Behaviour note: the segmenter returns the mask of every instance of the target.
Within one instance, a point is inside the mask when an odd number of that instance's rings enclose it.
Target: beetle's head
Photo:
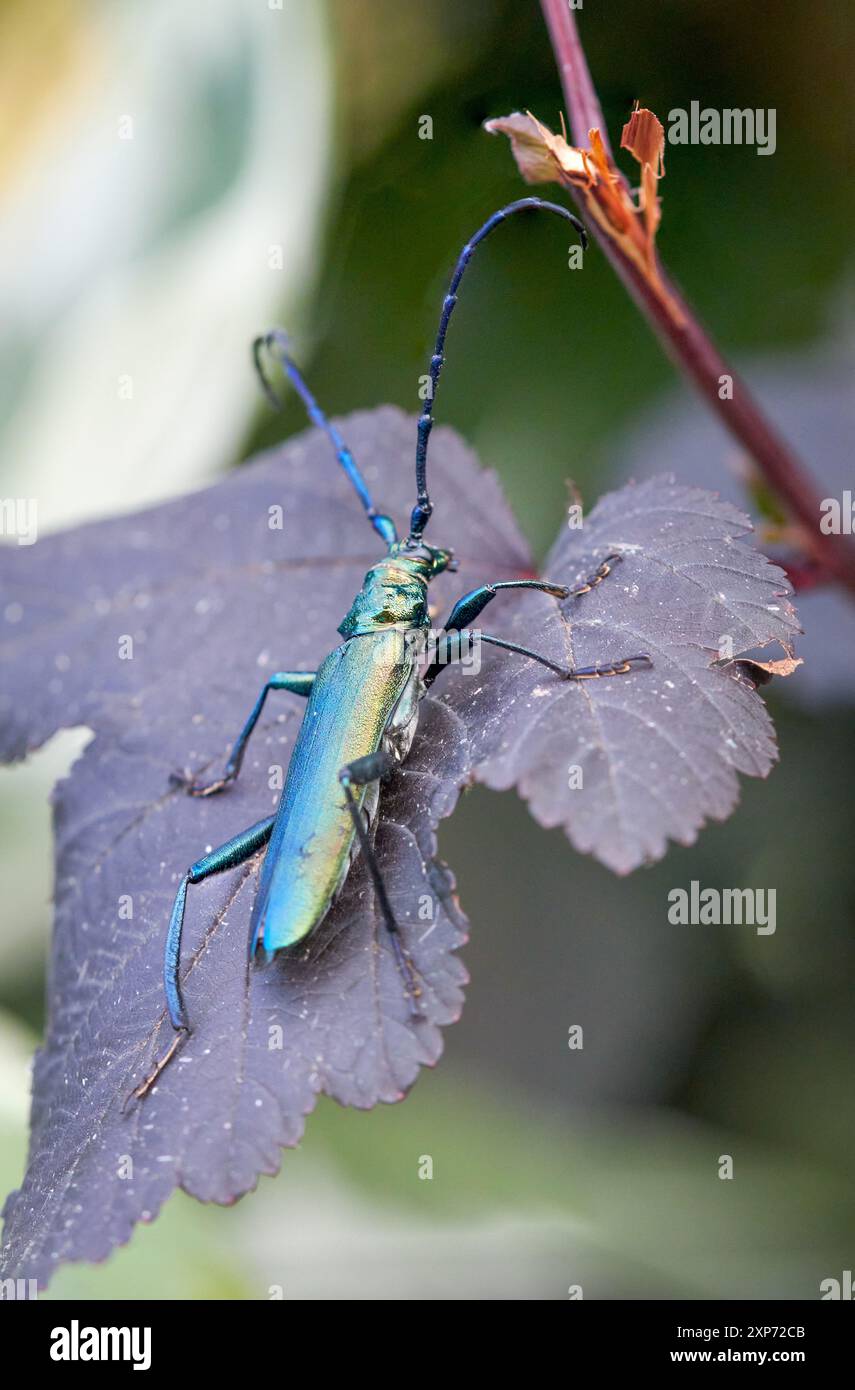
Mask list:
[[[459,566],[452,550],[444,548],[431,546],[422,541],[405,540],[390,546],[390,556],[397,556],[413,566],[428,582],[444,571],[455,572]]]

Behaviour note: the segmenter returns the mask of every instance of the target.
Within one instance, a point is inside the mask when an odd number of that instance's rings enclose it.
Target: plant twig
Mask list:
[[[566,0],[542,0],[543,9],[560,75],[572,132],[577,146],[587,145],[588,131],[592,128],[599,128],[607,155],[612,156],[606,124],[581,43],[574,17]]]
[[[657,261],[661,284],[679,314],[669,313],[635,265],[596,224],[590,228],[615,271],[675,364],[689,377],[724,424],[750,456],[799,526],[805,548],[820,566],[855,594],[855,547],[846,536],[820,533],[820,494],[805,467],[764,414],[742,380],[727,363],[697,317]],[[569,0],[541,0],[561,79],[574,143],[581,148],[589,148],[589,130],[597,127],[608,152],[608,134]],[[721,397],[721,379],[726,377],[733,386]]]

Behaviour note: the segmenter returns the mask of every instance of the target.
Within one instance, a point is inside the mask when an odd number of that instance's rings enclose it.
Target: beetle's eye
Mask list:
[[[458,567],[452,551],[444,549],[435,549],[433,552],[433,570],[435,574],[447,569],[453,571]]]

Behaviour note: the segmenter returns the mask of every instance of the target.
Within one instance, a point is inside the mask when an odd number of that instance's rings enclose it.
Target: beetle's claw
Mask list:
[[[227,778],[221,778],[207,784],[203,784],[189,783],[186,788],[188,795],[195,797],[206,797],[218,793],[223,790],[230,784],[231,779]]]
[[[191,775],[184,773],[173,772],[170,776],[169,782],[171,787],[182,790],[188,795],[199,798],[215,794],[225,789],[233,779],[227,776],[217,779],[207,784],[199,784],[194,781]]]
[[[144,1079],[125,1099],[122,1110],[124,1116],[135,1102],[143,1100],[153,1088],[163,1070],[168,1065],[175,1053],[191,1034],[191,1027],[185,1023],[176,1032],[169,1047],[150,1072]]]
[[[405,991],[407,998],[410,1017],[413,1022],[425,1021],[427,1017],[420,1004],[423,995],[423,991],[417,980],[412,962],[408,958],[407,963],[409,967],[409,979],[406,984]]]

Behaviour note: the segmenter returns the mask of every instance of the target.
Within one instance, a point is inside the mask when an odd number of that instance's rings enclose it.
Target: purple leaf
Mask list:
[[[56,794],[57,882],[47,1037],[36,1061],[29,1164],[22,1188],[6,1204],[3,1267],[44,1282],[61,1261],[104,1258],[142,1220],[150,1220],[176,1185],[203,1199],[231,1202],[279,1167],[281,1147],[297,1143],[319,1092],[362,1108],[402,1098],[422,1065],[433,1065],[441,1052],[440,1027],[459,1017],[466,972],[454,954],[467,930],[448,871],[435,857],[435,825],[451,811],[471,768],[460,722],[441,703],[426,700],[416,742],[403,769],[383,789],[376,850],[422,986],[424,1021],[413,1023],[364,866],[357,860],[342,896],[309,943],[261,970],[247,965],[248,924],[259,860],[190,888],[185,926],[183,990],[195,1029],[148,1097],[123,1113],[126,1098],[174,1036],[164,1012],[161,967],[166,925],[179,876],[200,853],[276,809],[269,769],[286,766],[304,705],[294,695],[271,694],[238,782],[226,795],[199,802],[169,787],[170,771],[188,765],[199,775],[221,765],[267,674],[283,667],[312,669],[339,640],[336,630],[379,547],[322,435],[309,433],[198,494],[135,516],[91,525],[25,547],[0,548],[8,620],[0,647],[5,672],[2,752],[17,758],[64,725],[89,724],[97,735]],[[463,575],[437,582],[440,602],[486,575],[511,575],[531,563],[496,482],[451,431],[438,429],[435,442],[436,535],[458,549]],[[409,516],[415,423],[388,408],[352,417],[341,425],[379,500],[400,518]],[[282,529],[271,529],[269,508],[282,504]]]
[[[771,721],[753,685],[738,666],[714,667],[723,650],[735,655],[777,641],[787,652],[797,625],[784,573],[757,553],[748,540],[751,524],[741,512],[707,492],[658,479],[606,495],[578,529],[565,528],[544,567],[544,577],[574,587],[613,551],[623,556],[612,572],[588,594],[558,603],[519,598],[500,633],[564,666],[584,667],[646,652],[653,669],[577,683],[563,682],[529,659],[501,654],[490,658],[480,680],[456,679],[448,697],[470,730],[478,779],[497,790],[516,785],[541,825],[563,825],[573,844],[621,874],[664,854],[669,839],[691,844],[706,818],[725,819],[738,800],[737,772],[765,777],[777,755]],[[484,615],[485,631],[498,608],[499,600]]]

